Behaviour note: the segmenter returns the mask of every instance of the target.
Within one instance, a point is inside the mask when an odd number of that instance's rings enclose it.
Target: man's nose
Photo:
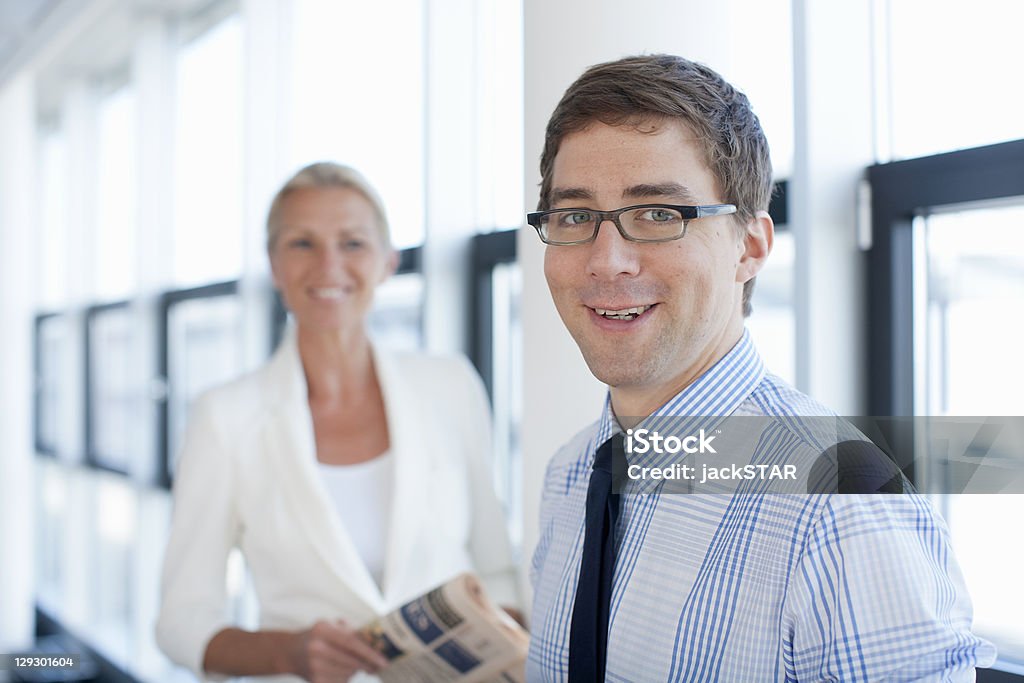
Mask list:
[[[613,278],[623,275],[636,275],[639,271],[639,262],[638,245],[623,238],[614,222],[609,219],[605,219],[600,223],[594,240],[589,246],[588,270],[591,275],[600,278]]]

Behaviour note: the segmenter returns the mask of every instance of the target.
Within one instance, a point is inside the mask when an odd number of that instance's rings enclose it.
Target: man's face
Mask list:
[[[545,247],[545,274],[556,308],[594,375],[606,384],[666,400],[725,354],[742,333],[741,284],[757,273],[745,257],[748,241],[739,237],[734,216],[719,216],[690,221],[684,238],[664,243],[637,243],[624,240],[610,221],[603,222],[593,243]],[[563,139],[552,168],[551,208],[584,208],[610,210],[634,204],[657,203],[698,205],[724,203],[717,181],[705,164],[699,142],[685,123],[669,120],[641,126],[609,126],[597,122]],[[639,308],[639,315],[611,318],[606,311],[622,311]]]

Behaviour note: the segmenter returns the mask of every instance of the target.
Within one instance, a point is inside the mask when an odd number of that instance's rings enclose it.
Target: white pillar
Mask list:
[[[671,53],[705,63],[719,71],[729,71],[729,2],[686,0],[670,3],[654,0],[624,3],[619,0],[524,0],[525,72],[525,206],[532,210],[538,202],[539,162],[547,121],[565,89],[590,65],[634,54]],[[543,273],[543,248],[532,229],[523,229],[519,235],[518,252],[523,274],[522,308],[524,368],[522,446],[523,458],[524,561],[527,565],[537,539],[538,510],[545,467],[552,454],[576,432],[599,417],[605,388],[588,371],[576,346],[559,319],[551,301]]]
[[[794,167],[790,185],[790,220],[796,243],[796,269],[794,283],[796,306],[796,385],[840,414],[855,415],[864,410],[863,284],[862,257],[856,244],[857,184],[863,169],[873,161],[873,108],[871,44],[871,3],[840,3],[794,0],[793,13],[794,54],[795,146]]]
[[[32,299],[34,251],[36,221],[36,145],[34,76],[26,71],[10,80],[0,91],[0,147],[4,157],[0,169],[0,326],[3,332],[0,360],[0,466],[0,630],[0,653],[22,650],[31,644],[34,632],[34,515],[35,511],[31,398],[34,380],[28,359],[32,359]]]

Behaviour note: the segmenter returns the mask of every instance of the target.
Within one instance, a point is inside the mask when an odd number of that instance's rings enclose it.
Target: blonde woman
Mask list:
[[[274,283],[296,323],[266,367],[206,394],[194,405],[176,474],[173,524],[164,567],[158,643],[171,659],[203,677],[274,675],[278,681],[344,681],[361,672],[374,672],[387,663],[357,635],[358,627],[463,570],[477,571],[498,603],[516,605],[514,572],[502,514],[492,488],[486,462],[490,447],[489,411],[481,383],[465,359],[391,353],[373,345],[365,324],[375,289],[398,265],[383,207],[376,193],[355,170],[332,163],[318,163],[302,169],[284,185],[272,202],[267,223],[267,243]],[[225,620],[225,567],[231,548],[240,547],[251,573],[260,607],[260,630],[246,631]]]

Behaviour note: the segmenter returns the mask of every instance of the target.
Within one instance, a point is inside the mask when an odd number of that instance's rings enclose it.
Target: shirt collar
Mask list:
[[[750,395],[766,375],[764,363],[757,351],[748,330],[744,328],[740,340],[718,361],[702,375],[671,398],[653,413],[648,419],[666,416],[727,416],[736,410]],[[594,443],[601,444],[614,434],[622,431],[612,408],[609,391],[606,397],[605,405]]]

